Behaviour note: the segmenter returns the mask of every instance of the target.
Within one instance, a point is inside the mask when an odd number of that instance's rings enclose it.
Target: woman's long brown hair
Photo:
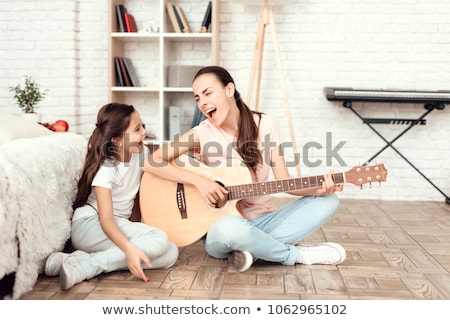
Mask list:
[[[77,187],[78,187],[77,194],[72,206],[74,210],[77,208],[85,205],[92,190],[92,182],[103,161],[107,159],[120,161],[120,158],[115,147],[111,140],[116,137],[122,137],[130,123],[130,116],[136,109],[131,105],[116,103],[110,103],[102,107],[98,113],[96,127],[93,132],[88,141],[88,147],[83,169]]]
[[[194,77],[194,81],[201,75],[210,73],[215,75],[223,85],[224,87],[233,82],[235,88],[234,97],[240,113],[236,145],[236,149],[248,167],[254,172],[256,172],[258,166],[263,161],[261,152],[258,149],[258,140],[259,132],[257,124],[255,123],[253,115],[258,114],[260,118],[262,113],[252,110],[246,105],[237,89],[233,78],[227,70],[219,66],[208,66],[199,70]]]

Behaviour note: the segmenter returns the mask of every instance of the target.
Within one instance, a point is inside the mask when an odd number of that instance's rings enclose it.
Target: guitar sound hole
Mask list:
[[[215,208],[221,208],[226,205],[227,200],[226,199],[224,200],[220,200],[215,204]]]
[[[228,200],[228,199],[221,199],[217,202],[216,203],[214,207],[217,209],[221,208],[225,206]],[[214,181],[223,187],[225,187],[225,186],[222,182],[218,181]]]

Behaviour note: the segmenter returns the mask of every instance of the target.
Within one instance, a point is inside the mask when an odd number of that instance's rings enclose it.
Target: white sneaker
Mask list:
[[[76,258],[70,255],[67,259],[65,259],[61,267],[60,278],[60,285],[62,290],[68,290],[76,284],[81,282],[86,279],[86,275],[82,267]]]
[[[89,257],[89,254],[85,252],[80,250],[75,251],[71,253],[57,252],[51,254],[47,259],[45,265],[44,271],[47,276],[58,276],[60,272],[63,262],[70,256],[72,256],[83,259]]]
[[[236,268],[238,272],[244,272],[250,268],[254,261],[253,257],[250,252],[246,251],[233,251],[228,258],[229,264]]]
[[[319,245],[306,245],[300,244],[295,246],[299,249],[300,253],[297,263],[301,263],[306,265],[319,264],[323,264],[336,265],[342,263],[346,258],[346,252],[344,248],[340,245],[336,243],[331,242],[327,242]]]

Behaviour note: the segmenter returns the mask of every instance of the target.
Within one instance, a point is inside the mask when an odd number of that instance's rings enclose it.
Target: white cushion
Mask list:
[[[0,145],[16,139],[21,138],[31,138],[48,135],[54,134],[54,132],[35,122],[22,118],[18,115],[0,109]]]

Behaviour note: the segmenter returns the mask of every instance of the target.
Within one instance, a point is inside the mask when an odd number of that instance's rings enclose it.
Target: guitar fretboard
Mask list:
[[[228,197],[229,200],[234,200],[248,198],[257,196],[304,189],[316,188],[321,186],[324,180],[324,175],[315,176],[278,180],[231,186],[226,186],[226,188],[229,192]],[[336,184],[345,182],[344,173],[333,174],[333,179]]]

